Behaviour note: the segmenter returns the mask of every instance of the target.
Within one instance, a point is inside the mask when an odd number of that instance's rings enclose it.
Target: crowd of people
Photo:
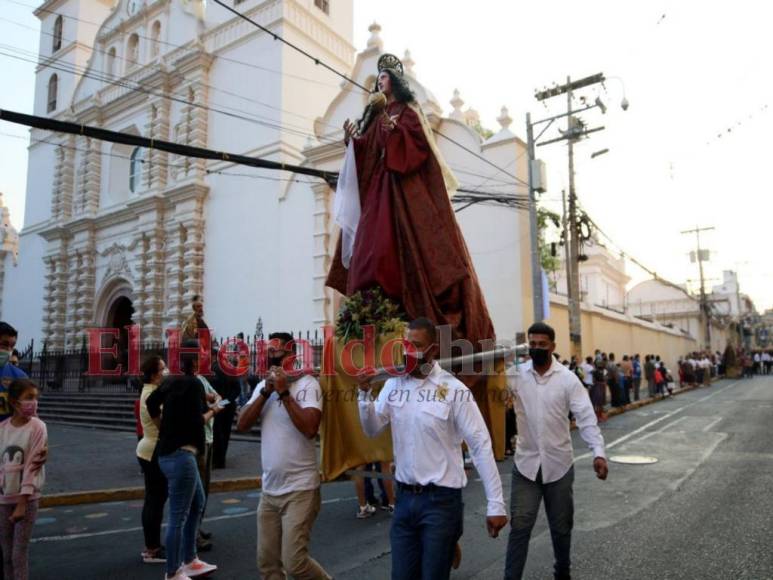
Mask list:
[[[545,499],[556,559],[556,578],[568,577],[573,506],[571,453],[562,455],[569,437],[566,417],[570,413],[592,451],[597,477],[606,479],[607,468],[599,422],[606,420],[605,410],[650,397],[672,394],[675,386],[704,385],[725,372],[726,359],[718,353],[694,352],[679,358],[675,370],[668,369],[660,355],[617,355],[598,350],[583,361],[562,359],[555,352],[554,331],[542,322],[529,328],[530,361],[513,367],[509,384],[519,431],[518,445],[513,444],[514,465],[510,508],[507,512],[487,430],[473,398],[463,407],[464,397],[443,396],[428,407],[420,404],[430,398],[395,399],[387,393],[426,389],[463,390],[467,388],[436,364],[434,325],[424,318],[410,323],[408,335],[422,364],[412,374],[388,380],[378,396],[373,397],[368,376],[360,376],[359,412],[364,434],[373,437],[391,423],[395,462],[358,466],[357,471],[372,472],[378,485],[360,473],[354,478],[359,504],[358,519],[372,516],[380,508],[392,516],[393,578],[410,578],[418,572],[445,577],[460,558],[461,490],[466,484],[464,441],[469,456],[481,475],[488,503],[485,526],[494,538],[510,519],[505,578],[521,578],[530,535],[541,500]],[[321,385],[313,376],[290,377],[283,372],[287,358],[295,356],[291,333],[271,333],[266,362],[269,374],[252,388],[245,378],[229,376],[219,368],[216,349],[212,375],[198,375],[197,341],[186,336],[178,375],[170,376],[165,359],[155,354],[142,362],[142,389],[136,409],[140,428],[136,454],[144,476],[145,492],[142,520],[144,539],[142,562],[165,564],[167,580],[185,580],[217,571],[217,566],[200,560],[198,554],[211,548],[211,534],[201,529],[212,469],[224,467],[232,425],[238,413],[237,430],[249,431],[258,421],[265,436],[261,438],[262,494],[258,513],[257,564],[263,578],[331,578],[309,552],[309,538],[321,505],[319,468],[315,443],[322,415]],[[48,443],[45,423],[37,417],[38,387],[12,362],[17,333],[10,325],[0,322],[0,446],[1,455],[0,541],[5,579],[27,579],[29,540],[44,482]],[[763,351],[740,355],[739,363],[759,375],[773,371],[773,357]],[[195,297],[187,327],[193,334],[206,327],[201,300]],[[566,396],[548,401],[534,395],[544,383],[566,391]],[[556,449],[555,461],[543,465],[538,451],[546,446]],[[241,353],[229,351],[227,359],[232,366],[247,365]],[[555,417],[556,424],[538,430],[534,420]],[[169,511],[163,542],[162,526],[166,505]],[[548,416],[540,406],[556,405]]]

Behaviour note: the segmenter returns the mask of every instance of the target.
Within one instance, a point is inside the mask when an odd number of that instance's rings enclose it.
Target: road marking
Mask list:
[[[88,538],[98,537],[140,531],[143,529],[140,525],[135,527],[114,529],[97,532],[80,533],[64,535],[46,536],[30,539],[31,543],[66,541]],[[204,518],[203,522],[209,522],[255,516],[255,510],[251,509],[245,513],[231,514]],[[331,504],[346,501],[356,500],[357,496],[344,497],[327,499],[320,502],[323,504]],[[162,527],[167,527],[164,523]]]
[[[703,402],[731,388],[741,381],[736,381],[710,394],[685,405],[680,408],[670,412],[646,424],[606,445],[606,449],[610,449],[628,440],[651,427],[676,415],[691,407]],[[575,463],[583,459],[592,457],[592,453],[589,452],[578,456],[574,459]],[[647,434],[645,437],[651,436],[651,434]]]
[[[717,417],[715,420],[705,426],[702,430],[703,432],[707,432],[716,425],[723,420],[723,417]]]

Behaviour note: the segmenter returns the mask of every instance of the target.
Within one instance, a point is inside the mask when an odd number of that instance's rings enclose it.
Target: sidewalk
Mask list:
[[[46,469],[45,495],[117,488],[142,487],[144,483],[135,452],[137,443],[136,435],[131,433],[48,424],[49,454]],[[226,469],[213,471],[212,481],[260,476],[260,442],[232,441],[229,446]]]

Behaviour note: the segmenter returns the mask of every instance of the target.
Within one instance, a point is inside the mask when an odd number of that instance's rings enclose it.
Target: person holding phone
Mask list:
[[[303,375],[296,379],[287,376],[294,366],[295,357],[293,337],[290,333],[278,332],[270,334],[267,350],[268,377],[257,385],[250,400],[241,410],[237,427],[239,432],[248,432],[259,419],[261,425],[262,493],[257,515],[258,523],[258,565],[261,577],[271,580],[289,576],[311,580],[325,580],[331,577],[319,563],[310,556],[308,548],[313,524],[321,508],[320,480],[315,441],[322,415],[322,391],[317,379],[310,375]]]

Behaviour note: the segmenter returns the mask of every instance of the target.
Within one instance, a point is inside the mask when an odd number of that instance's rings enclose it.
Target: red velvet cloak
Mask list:
[[[341,238],[325,284],[348,296],[367,287],[380,286],[389,297],[401,304],[409,319],[425,316],[439,325],[449,324],[454,328],[453,336],[471,341],[477,352],[481,340],[494,339],[494,329],[464,240],[455,218],[439,165],[428,144],[417,113],[403,103],[391,103],[386,110],[396,121],[396,127],[390,130],[383,125],[381,116],[375,119],[362,137],[354,138],[361,211],[351,262],[348,271],[341,263]]]

